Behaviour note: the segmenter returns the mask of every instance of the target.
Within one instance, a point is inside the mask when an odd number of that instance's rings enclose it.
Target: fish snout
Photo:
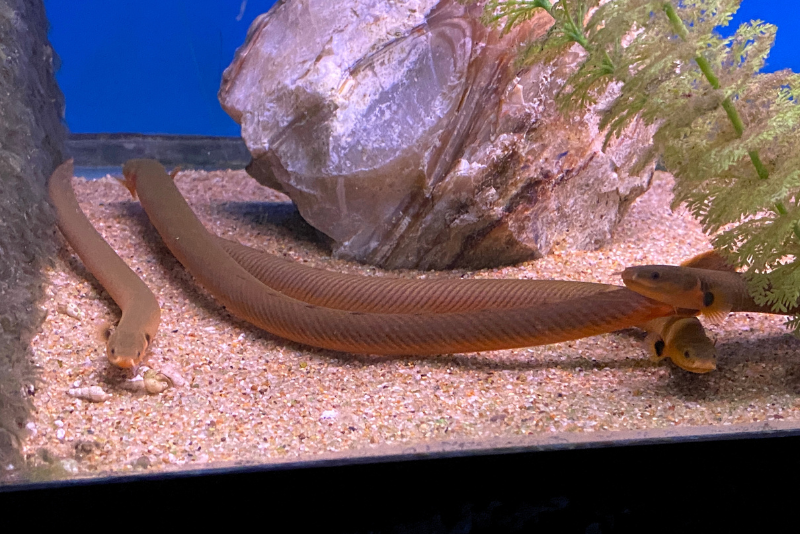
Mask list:
[[[708,373],[713,371],[717,369],[716,361],[712,359],[707,360],[697,360],[693,361],[689,364],[681,365],[682,368],[693,373],[702,374]]]

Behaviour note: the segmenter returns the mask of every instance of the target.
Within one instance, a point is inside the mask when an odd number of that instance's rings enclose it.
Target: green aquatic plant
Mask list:
[[[558,98],[561,109],[567,114],[595,105],[601,95],[614,97],[600,109],[600,127],[606,131],[606,144],[637,119],[656,127],[653,146],[637,163],[639,170],[657,158],[675,178],[674,207],[684,202],[712,239],[713,245],[729,262],[745,271],[752,295],[759,304],[770,304],[775,311],[785,311],[797,305],[800,294],[800,111],[800,75],[789,70],[766,74],[759,73],[775,39],[776,26],[759,21],[742,24],[731,37],[723,37],[714,30],[729,23],[741,0],[609,0],[561,0],[555,4],[546,0],[491,0],[485,4],[484,21],[508,31],[541,10],[547,11],[556,21],[546,37],[527,48],[523,61],[541,61],[544,56],[577,44],[586,52],[584,61],[568,79]],[[790,321],[797,332],[800,327],[800,313]]]

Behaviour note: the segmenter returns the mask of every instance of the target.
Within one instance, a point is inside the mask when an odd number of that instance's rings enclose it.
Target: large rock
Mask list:
[[[628,205],[648,187],[652,166],[637,177],[626,172],[651,141],[651,131],[637,125],[603,151],[596,112],[565,118],[557,111],[554,96],[582,58],[577,48],[552,61],[520,70],[514,66],[520,42],[543,35],[553,22],[544,11],[506,36],[485,28],[479,21],[480,5],[466,6],[452,0],[421,0],[404,2],[297,0],[280,4],[255,21],[244,44],[225,73],[219,95],[223,107],[242,127],[242,135],[254,159],[247,170],[263,184],[287,192],[308,222],[332,238],[336,255],[391,268],[485,267],[536,258],[556,247],[594,249],[606,243]]]
[[[54,217],[47,201],[46,178],[64,157],[63,97],[54,79],[54,53],[47,39],[47,23],[42,0],[0,0],[0,453],[3,474],[10,462],[19,467],[17,445],[24,434],[29,405],[25,392],[35,375],[28,344],[40,325],[44,315],[37,306],[44,286],[42,267],[55,254]]]

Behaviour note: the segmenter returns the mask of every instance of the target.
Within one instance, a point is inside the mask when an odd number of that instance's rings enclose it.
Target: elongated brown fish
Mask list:
[[[698,255],[679,266],[665,265],[646,265],[626,268],[621,274],[625,285],[638,293],[671,305],[677,308],[697,309],[712,322],[719,322],[725,318],[729,312],[747,312],[793,314],[797,312],[797,306],[790,307],[786,312],[775,312],[770,305],[758,305],[750,294],[745,280],[742,274],[734,271],[715,253],[711,252]],[[704,265],[697,269],[696,265]]]
[[[623,282],[630,289],[650,298],[669,304],[677,308],[697,309],[713,322],[721,322],[733,308],[730,291],[725,291],[726,287],[742,286],[746,292],[746,284],[738,273],[725,272],[679,266],[661,265],[645,265],[626,268],[622,273]]]

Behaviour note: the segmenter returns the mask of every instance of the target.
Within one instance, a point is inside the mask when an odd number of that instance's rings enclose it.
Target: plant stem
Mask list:
[[[562,2],[564,11],[567,17],[568,22],[566,25],[569,31],[570,37],[576,42],[582,46],[585,50],[589,51],[589,45],[588,41],[583,33],[583,21],[580,21],[580,25],[576,24],[568,8],[567,0],[561,0]]]
[[[742,137],[744,130],[744,124],[729,96],[721,104],[734,128],[738,139]],[[670,2],[665,2],[663,8],[675,31],[685,42],[688,37],[688,30]],[[719,80],[713,71],[708,61],[703,56],[696,56],[695,61],[712,87],[717,91],[720,87]],[[761,161],[757,150],[749,150],[748,155],[760,179],[765,180],[769,178],[769,172]],[[787,215],[788,212],[782,202],[778,201],[774,204],[776,212],[780,215]],[[793,227],[793,233],[800,240],[800,228],[796,223]]]
[[[744,131],[744,124],[731,99],[727,96],[721,104],[734,128],[736,135],[740,138]],[[675,32],[685,41],[688,39],[688,30],[670,2],[664,2],[664,9],[671,23]],[[719,80],[713,71],[707,59],[701,56],[696,56],[695,60],[698,66],[712,87],[717,91],[720,87]],[[751,150],[749,155],[758,175],[761,179],[767,179],[770,175],[761,161],[757,151]]]
[[[665,1],[664,6],[665,12],[671,23],[675,32],[679,35],[682,40],[686,41],[688,37],[688,31],[683,23],[683,21],[678,17],[677,13],[671,3]]]
[[[563,26],[563,30],[573,41],[577,43],[589,53],[591,50],[591,46],[583,32],[583,20],[577,25],[570,12],[566,0],[561,0],[565,14],[567,18],[567,22]],[[515,5],[526,4],[531,4],[531,9],[540,8],[544,9],[558,24],[558,19],[553,12],[553,5],[547,0],[534,0],[531,2],[526,2],[523,0]]]

